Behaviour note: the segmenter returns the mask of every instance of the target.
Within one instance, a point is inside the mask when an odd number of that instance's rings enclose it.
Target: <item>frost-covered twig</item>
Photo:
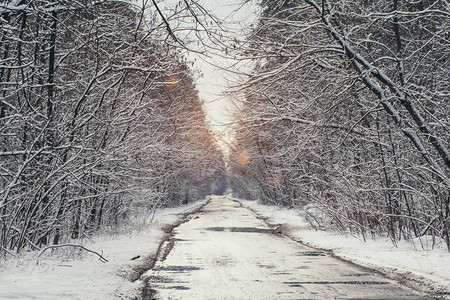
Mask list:
[[[10,251],[9,251],[4,247],[0,246],[0,253],[8,254],[14,257],[17,257],[15,254]]]

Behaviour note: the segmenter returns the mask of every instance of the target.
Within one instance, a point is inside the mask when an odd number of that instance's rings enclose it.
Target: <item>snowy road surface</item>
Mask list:
[[[329,255],[325,252],[304,246],[285,237],[270,228],[251,211],[240,206],[240,204],[225,197],[213,197],[211,201],[188,221],[175,229],[173,237],[166,243],[154,268],[143,276],[149,282],[143,296],[148,299],[334,299],[414,299],[421,298],[413,291],[368,270],[341,261]]]

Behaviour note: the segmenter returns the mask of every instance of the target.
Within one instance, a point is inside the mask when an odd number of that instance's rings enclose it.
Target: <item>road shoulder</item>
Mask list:
[[[354,236],[345,236],[340,234],[312,228],[304,217],[304,212],[273,206],[268,206],[252,201],[230,198],[253,211],[271,227],[279,230],[286,236],[293,240],[322,251],[328,251],[335,257],[341,260],[376,271],[386,277],[397,281],[416,290],[435,295],[444,299],[450,299],[450,274],[447,269],[450,264],[450,255],[443,246],[430,250],[422,250],[417,243],[403,241],[395,247],[388,239],[379,238],[372,240],[363,241],[359,238]]]

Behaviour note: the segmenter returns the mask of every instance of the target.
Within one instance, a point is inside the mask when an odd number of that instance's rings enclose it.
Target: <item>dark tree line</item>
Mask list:
[[[322,225],[345,231],[359,232],[363,237],[378,234],[387,234],[394,243],[403,238],[421,237],[427,235],[444,240],[450,248],[450,155],[450,87],[450,45],[449,41],[450,9],[446,1],[419,1],[383,0],[373,1],[321,0],[290,0],[284,1],[269,0],[261,2],[262,13],[240,54],[241,59],[254,59],[253,73],[242,87],[245,95],[238,105],[236,133],[237,137],[230,156],[231,184],[234,192],[239,196],[275,204],[293,206],[312,203],[322,209],[322,220],[315,219]]]
[[[167,37],[167,33],[156,17],[127,1],[79,1],[13,0],[0,3],[0,253],[5,254],[49,244],[56,244],[87,235],[106,226],[113,226],[122,220],[131,210],[181,204],[199,199],[213,192],[222,192],[223,187],[218,179],[224,173],[224,162],[213,135],[207,126],[189,66],[179,51],[163,42]]]

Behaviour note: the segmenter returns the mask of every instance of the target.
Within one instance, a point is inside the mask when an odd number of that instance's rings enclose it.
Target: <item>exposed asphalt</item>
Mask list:
[[[305,246],[282,235],[275,229],[269,227],[250,210],[240,206],[240,204],[225,197],[215,197],[200,211],[190,217],[190,220],[175,228],[171,237],[163,246],[153,269],[146,272],[143,276],[146,285],[143,295],[143,299],[431,299],[375,272],[339,260],[322,251]]]

